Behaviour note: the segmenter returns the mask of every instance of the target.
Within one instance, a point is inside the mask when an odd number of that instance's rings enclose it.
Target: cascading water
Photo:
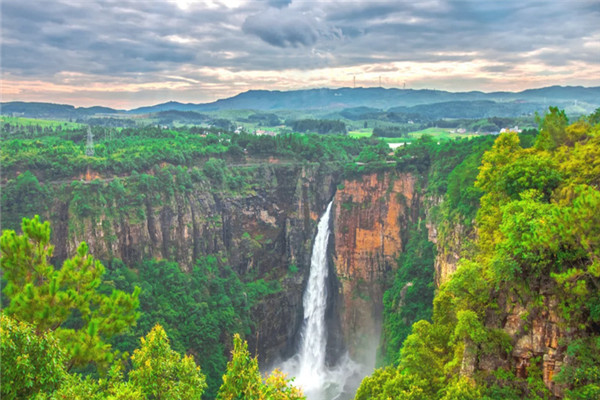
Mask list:
[[[360,370],[360,366],[354,362],[346,355],[333,367],[328,367],[325,363],[327,343],[327,332],[325,318],[325,313],[327,305],[327,279],[328,275],[327,250],[330,233],[329,224],[332,201],[328,205],[318,224],[317,232],[312,251],[309,279],[303,296],[304,318],[301,334],[301,342],[299,351],[295,356],[283,363],[281,369],[295,379],[293,384],[302,388],[308,400],[329,400],[351,398],[356,387],[347,392],[346,383],[351,377],[356,377]]]
[[[306,388],[318,385],[324,375],[326,344],[325,312],[327,304],[327,291],[326,282],[328,273],[327,256],[327,250],[330,232],[329,227],[329,220],[332,203],[330,201],[324,214],[319,221],[315,240],[312,251],[310,272],[307,286],[303,296],[304,316],[304,321],[301,338],[301,345],[299,354],[300,368],[298,378],[298,384]]]

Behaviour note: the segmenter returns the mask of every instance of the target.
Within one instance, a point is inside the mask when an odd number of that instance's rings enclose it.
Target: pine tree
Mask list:
[[[104,272],[104,266],[88,253],[88,246],[82,241],[74,257],[66,260],[61,269],[56,269],[50,262],[54,248],[50,243],[50,226],[48,222],[42,223],[37,215],[31,220],[24,218],[22,224],[22,234],[18,235],[12,230],[4,231],[0,240],[1,257],[0,262],[4,278],[7,283],[3,293],[9,297],[10,302],[3,312],[20,321],[28,322],[34,326],[37,332],[53,331],[55,336],[66,351],[67,369],[76,366],[82,366],[92,362],[102,368],[108,366],[114,358],[108,339],[122,332],[135,323],[137,315],[139,287],[131,295],[115,289],[110,296],[101,293],[97,290]]]

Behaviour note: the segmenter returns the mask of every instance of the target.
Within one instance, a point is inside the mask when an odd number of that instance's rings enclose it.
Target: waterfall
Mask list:
[[[310,272],[307,286],[303,295],[304,321],[301,336],[301,343],[299,355],[299,367],[298,384],[306,388],[313,387],[320,387],[322,384],[321,380],[324,375],[327,334],[325,324],[325,312],[327,304],[327,277],[328,273],[327,256],[327,250],[330,233],[329,226],[330,213],[333,201],[328,204],[328,207],[318,223],[317,233],[312,250]]]
[[[317,232],[312,251],[309,278],[303,297],[304,318],[300,337],[301,341],[298,353],[280,366],[282,370],[295,378],[293,384],[303,389],[308,400],[339,400],[353,397],[357,382],[350,383],[350,391],[346,386],[352,376],[356,379],[361,367],[351,360],[347,354],[339,360],[337,365],[331,367],[326,365],[327,331],[325,316],[327,304],[327,288],[328,268],[327,251],[330,233],[329,226],[331,209],[333,201],[328,204],[325,212],[318,223]]]

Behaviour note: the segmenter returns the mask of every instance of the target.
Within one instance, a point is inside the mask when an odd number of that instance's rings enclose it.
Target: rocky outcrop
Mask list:
[[[472,229],[466,229],[462,224],[444,222],[446,230],[444,238],[440,239],[438,232],[441,227],[430,221],[427,222],[428,233],[428,239],[436,245],[436,255],[434,264],[435,276],[435,286],[438,287],[449,280],[451,275],[456,271],[466,239],[471,238],[474,234]]]
[[[435,286],[438,287],[449,280],[450,276],[455,272],[464,249],[468,242],[474,240],[475,236],[475,230],[472,223],[468,228],[459,222],[446,220],[438,221],[433,213],[428,212],[426,220],[429,241],[436,245],[436,255],[434,264],[435,276]],[[427,210],[437,209],[438,211],[443,205],[443,197],[439,196],[437,197],[430,197],[425,200],[425,206]]]
[[[537,300],[520,298],[514,294],[507,295],[500,293],[497,300],[500,310],[488,310],[486,318],[486,325],[490,328],[498,328],[505,332],[510,338],[511,347],[508,353],[501,353],[481,354],[479,358],[471,360],[471,368],[490,373],[499,368],[510,370],[519,378],[526,379],[533,367],[541,371],[543,382],[556,398],[562,398],[563,387],[555,382],[553,378],[566,360],[566,345],[576,330],[566,331],[567,325],[559,316],[560,312],[559,303],[556,296],[552,291],[552,285],[548,284],[540,288],[534,288]]]
[[[363,175],[359,180],[344,181],[335,195],[334,231],[335,243],[334,264],[337,277],[339,281],[340,309],[339,313],[344,337],[352,356],[364,362],[374,363],[375,350],[379,342],[382,319],[382,300],[389,272],[395,269],[397,255],[402,249],[407,232],[408,222],[418,215],[419,196],[415,191],[415,177],[409,174],[398,174],[394,173],[376,174]]]

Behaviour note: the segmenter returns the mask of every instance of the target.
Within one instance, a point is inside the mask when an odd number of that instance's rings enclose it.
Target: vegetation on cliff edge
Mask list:
[[[477,238],[474,251],[460,262],[457,271],[436,292],[431,323],[423,320],[414,324],[400,351],[397,365],[380,369],[364,380],[356,395],[356,399],[473,399],[520,398],[541,399],[554,397],[553,384],[560,384],[565,398],[576,399],[598,398],[600,393],[598,344],[600,340],[600,290],[600,217],[597,211],[600,206],[600,125],[581,120],[569,125],[563,112],[552,107],[541,122],[541,128],[533,146],[522,146],[518,135],[512,132],[501,135],[484,155],[475,186],[482,194],[476,218]],[[540,318],[546,319],[554,314],[559,342],[552,355],[562,362],[555,375],[544,375],[545,360],[535,347],[523,349],[519,337],[532,331]],[[505,319],[515,311],[520,319],[521,332],[509,334]]]

